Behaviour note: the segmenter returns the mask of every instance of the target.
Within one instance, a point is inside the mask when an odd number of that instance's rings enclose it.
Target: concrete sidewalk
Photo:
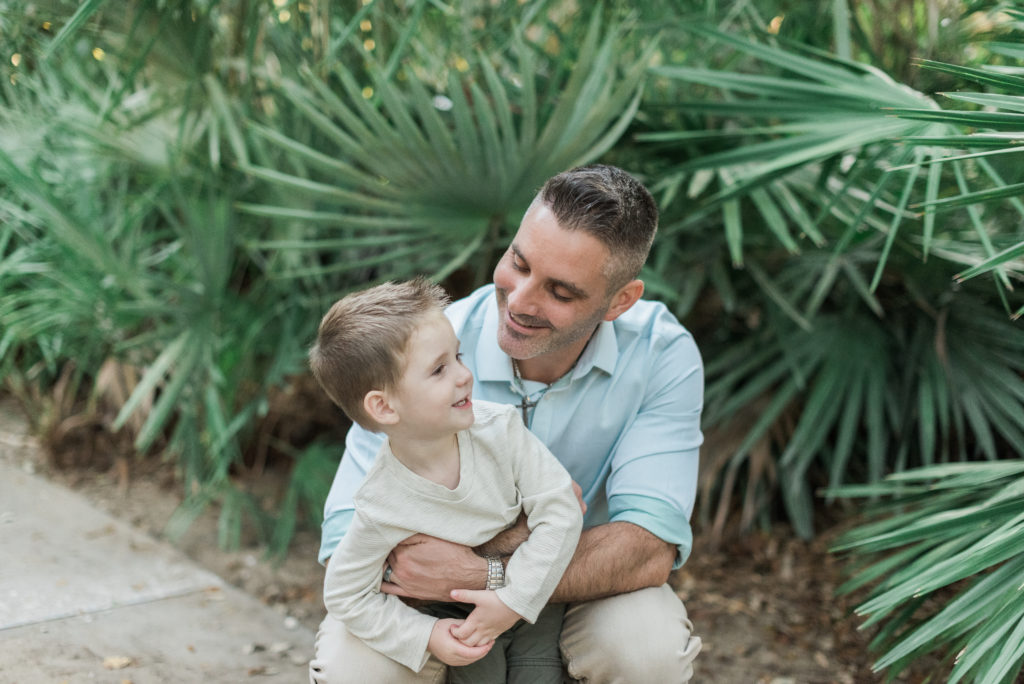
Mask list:
[[[156,541],[91,506],[79,495],[18,467],[16,460],[1,453],[10,446],[0,443],[0,684],[75,683],[145,684],[175,682],[224,684],[241,682],[294,683],[307,682],[306,663],[311,656],[314,634],[203,569],[168,544]]]

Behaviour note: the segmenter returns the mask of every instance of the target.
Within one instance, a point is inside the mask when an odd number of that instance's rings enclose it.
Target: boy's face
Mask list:
[[[424,437],[439,436],[468,428],[474,421],[471,398],[474,377],[460,359],[459,342],[449,321],[439,310],[425,315],[408,342],[405,368],[397,386],[391,394],[390,403],[399,416],[398,427],[407,434]]]

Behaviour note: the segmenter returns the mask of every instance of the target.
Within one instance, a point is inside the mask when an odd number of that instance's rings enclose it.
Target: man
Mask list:
[[[658,215],[654,200],[643,186],[619,168],[597,165],[569,170],[549,180],[528,208],[515,237],[494,271],[494,283],[453,304],[446,312],[461,342],[464,361],[477,379],[477,398],[517,405],[526,423],[572,474],[587,510],[579,545],[551,600],[568,603],[560,646],[569,677],[588,682],[664,683],[688,681],[700,645],[680,601],[666,583],[670,570],[684,563],[693,542],[688,522],[696,491],[704,371],[693,339],[662,304],[642,300],[644,285],[637,277],[653,241]],[[447,601],[452,589],[481,589],[495,581],[495,559],[504,559],[529,532],[521,523],[476,550],[420,535],[397,547],[389,556],[382,591],[410,598]],[[339,622],[328,617],[321,626],[310,671],[312,682],[443,682],[444,666],[433,658],[418,674],[394,665],[347,633]],[[326,563],[352,518],[352,498],[379,447],[380,437],[354,427],[348,435],[345,454],[326,504],[321,559]]]

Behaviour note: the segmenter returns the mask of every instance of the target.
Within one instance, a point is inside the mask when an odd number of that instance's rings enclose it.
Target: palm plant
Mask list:
[[[649,49],[636,54],[625,49],[620,25],[605,27],[596,11],[578,37],[571,59],[545,53],[538,43],[523,38],[528,29],[512,28],[504,50],[452,55],[447,77],[419,71],[415,62],[391,76],[394,54],[384,63],[366,51],[362,82],[343,64],[335,65],[324,80],[310,69],[295,79],[274,79],[271,90],[290,121],[283,130],[254,120],[249,126],[256,151],[243,170],[266,187],[271,201],[241,203],[242,211],[270,220],[267,238],[248,243],[271,277],[298,279],[304,287],[334,295],[343,288],[375,279],[398,278],[425,272],[438,281],[471,264],[470,285],[483,284],[515,214],[523,211],[542,182],[559,170],[597,158],[614,144],[637,111]],[[402,35],[400,41],[410,53],[421,49],[421,38]]]
[[[707,518],[717,498],[719,528],[743,467],[749,472],[743,522],[749,525],[773,498],[770,490],[778,485],[790,520],[803,536],[812,534],[812,492],[818,486],[878,480],[890,470],[981,453],[994,458],[1024,433],[1024,419],[1014,385],[985,383],[961,369],[982,366],[1003,377],[1016,377],[1020,364],[1001,353],[993,355],[972,332],[978,326],[1015,337],[1017,329],[1000,325],[1000,311],[984,302],[1013,297],[1005,292],[1014,269],[1004,266],[991,288],[951,282],[960,267],[949,261],[993,259],[987,263],[1002,268],[996,244],[1014,233],[1005,217],[941,213],[951,188],[981,176],[1004,188],[987,194],[1008,198],[1004,173],[982,156],[952,158],[934,144],[959,132],[953,114],[944,119],[934,101],[863,65],[745,39],[702,26],[686,30],[731,50],[715,53],[731,68],[715,69],[668,64],[651,69],[655,79],[642,109],[648,129],[636,137],[653,147],[647,166],[664,180],[657,186],[668,209],[658,249],[693,261],[692,269],[662,269],[655,257],[653,281],[667,298],[677,291],[677,310],[685,316],[700,300],[697,325],[709,315],[731,317],[731,327],[716,322],[707,365],[706,424],[744,435],[707,466],[703,510]],[[721,237],[709,243],[705,226],[717,219],[725,226]],[[663,131],[655,125],[681,113],[684,120]],[[976,245],[971,255],[955,246],[963,240]],[[1021,208],[1012,196],[1005,211],[1017,213]],[[779,454],[768,468],[763,461],[767,453]]]
[[[112,433],[131,426],[134,447],[140,455],[157,448],[176,458],[185,491],[195,495],[178,520],[196,512],[194,503],[217,500],[222,504],[222,543],[238,542],[239,515],[246,510],[263,526],[268,518],[252,497],[235,487],[232,475],[250,459],[259,416],[266,414],[270,393],[303,366],[301,308],[289,306],[288,293],[274,290],[272,283],[252,279],[233,200],[247,189],[224,162],[231,153],[244,153],[235,121],[240,116],[219,79],[221,65],[204,50],[182,52],[194,57],[164,70],[162,50],[181,40],[221,36],[216,14],[197,27],[192,7],[137,8],[124,35],[113,30],[120,19],[93,13],[91,25],[80,19],[103,3],[87,3],[49,44],[25,53],[27,66],[4,83],[0,156],[0,208],[5,218],[0,247],[1,368],[9,386],[27,397],[66,375],[87,405],[67,408],[73,415],[53,415],[41,429],[88,424]],[[93,49],[94,60],[73,59],[83,46],[63,39],[76,27],[103,41],[108,50]],[[294,488],[293,505],[276,523],[287,527],[298,508],[319,509],[308,488]],[[106,368],[123,380],[113,397]]]
[[[852,556],[851,579],[842,591],[870,588],[857,613],[868,616],[865,625],[883,625],[871,646],[883,653],[874,667],[897,673],[921,653],[944,652],[952,666],[948,681],[1014,682],[1024,668],[1021,627],[1024,614],[1019,581],[1024,555],[1019,497],[1024,481],[1018,461],[928,467],[905,472],[873,486],[839,488],[833,495],[882,499],[869,510],[869,521],[843,535],[833,550]],[[941,138],[927,137],[908,140],[910,144],[940,146],[947,151],[937,164],[975,160],[995,163],[1024,151],[1019,145],[1024,108],[1024,68],[977,69],[945,64],[927,65],[1004,92],[949,94],[954,100],[985,106],[985,111],[899,112],[903,116],[971,126],[975,132]],[[966,206],[976,239],[960,239],[946,248],[951,260],[970,266],[956,277],[961,280],[988,273],[999,286],[1019,278],[1024,245],[1024,230],[992,232],[991,225],[1001,217],[992,210],[991,203],[1008,198],[1019,212],[1020,183],[1006,183],[998,173],[988,172],[984,188],[972,187],[958,174],[958,194],[930,201],[923,206],[941,211]],[[1017,433],[1003,449],[996,449],[990,434],[983,429],[974,431],[988,456],[1015,453],[1019,459],[1024,436],[1019,430],[1024,400],[1023,370],[1017,365],[1006,375],[997,361],[948,366],[981,379],[980,383],[961,378],[955,384],[968,392],[980,386],[998,386],[1008,393],[997,403],[970,396],[974,409],[968,417],[980,427],[985,419]],[[1019,360],[1024,349],[1019,331],[1004,325],[987,341],[1001,358]],[[1024,54],[1017,44],[992,45],[993,51],[1020,59]]]
[[[188,497],[168,527],[179,533],[211,502],[221,506],[221,543],[238,544],[242,517],[250,518],[278,552],[284,549],[303,509],[315,524],[339,451],[313,439],[318,427],[295,430],[286,425],[289,405],[303,402],[304,350],[328,298],[369,280],[425,271],[440,279],[460,269],[471,280],[484,278],[509,214],[523,210],[540,182],[559,169],[595,158],[614,143],[638,107],[648,50],[633,50],[620,24],[591,11],[581,26],[559,21],[554,1],[535,1],[524,14],[483,4],[449,12],[423,1],[392,9],[365,3],[347,16],[332,15],[325,5],[289,11],[229,2],[199,3],[184,1],[158,7],[143,2],[121,15],[100,0],[69,8],[67,23],[51,16],[38,42],[25,41],[19,70],[3,83],[0,153],[0,330],[0,369],[10,388],[36,398],[64,377],[78,403],[53,421],[130,435],[138,454],[158,451],[174,459]],[[292,461],[292,471],[275,515],[240,485],[239,474],[258,473],[268,449]],[[466,46],[485,39],[479,52],[437,50],[454,26]],[[110,394],[111,373],[121,379]]]
[[[951,668],[947,681],[1015,682],[1024,667],[1022,624],[1024,613],[1020,580],[1024,567],[1024,511],[1020,502],[1024,484],[1024,463],[1012,461],[936,465],[890,476],[886,481],[873,485],[846,487],[834,493],[841,496],[883,498],[865,511],[871,520],[841,537],[832,550],[852,555],[851,567],[856,573],[839,591],[850,592],[870,587],[867,598],[856,611],[868,617],[863,626],[881,626],[870,646],[882,653],[874,669],[889,668],[889,676],[896,676],[916,658],[933,651],[945,655],[945,661]]]
[[[707,422],[739,434],[702,474],[704,514],[720,525],[744,465],[748,473],[744,520],[749,525],[773,498],[766,490],[775,485],[798,532],[811,534],[814,488],[825,487],[826,497],[885,497],[869,511],[872,522],[850,532],[836,546],[851,557],[855,577],[843,590],[871,588],[859,611],[881,628],[873,644],[893,677],[919,655],[934,650],[949,654],[953,680],[1013,681],[1021,671],[1019,577],[1020,467],[997,459],[1019,454],[1024,438],[1024,334],[1009,318],[1021,315],[1012,286],[1021,276],[1020,167],[1009,161],[1020,153],[1020,68],[1006,65],[977,68],[926,62],[926,67],[1003,92],[950,94],[962,109],[945,109],[864,66],[698,28],[695,33],[736,49],[720,57],[729,69],[660,66],[641,113],[650,130],[638,136],[657,150],[648,167],[665,174],[660,192],[677,217],[666,225],[660,249],[697,263],[681,277],[653,263],[662,291],[676,291],[679,311],[720,317],[709,330]],[[655,128],[666,108],[684,113],[683,126]],[[1019,60],[1020,46],[1005,43],[987,46],[996,55]],[[707,98],[680,100],[671,85],[679,80]],[[726,230],[709,244],[703,226],[719,217]],[[996,462],[971,463],[978,455]]]

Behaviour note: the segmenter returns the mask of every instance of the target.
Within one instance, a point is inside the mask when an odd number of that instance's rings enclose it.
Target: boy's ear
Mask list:
[[[392,425],[398,422],[398,414],[391,405],[386,392],[378,390],[372,390],[365,395],[363,401],[364,409],[370,418],[377,423],[383,425]]]

